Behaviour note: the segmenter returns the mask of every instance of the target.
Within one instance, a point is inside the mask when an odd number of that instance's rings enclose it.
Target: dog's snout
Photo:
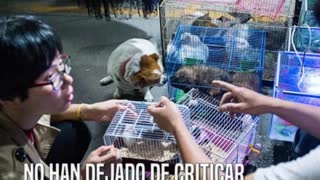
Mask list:
[[[161,84],[166,84],[167,82],[167,77],[164,75],[162,75],[160,81]]]
[[[162,86],[166,84],[167,82],[167,77],[165,75],[161,75],[160,80],[159,79],[158,84],[155,85],[157,86]]]

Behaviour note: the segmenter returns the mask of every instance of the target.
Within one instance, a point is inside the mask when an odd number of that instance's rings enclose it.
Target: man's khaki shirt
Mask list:
[[[31,164],[40,163],[44,165],[45,173],[45,177],[49,178],[49,170],[48,166],[44,163],[44,159],[46,158],[48,154],[52,144],[56,136],[59,132],[59,130],[55,128],[50,126],[50,116],[46,115],[42,116],[33,130],[34,136],[34,146],[28,138],[25,132],[16,125],[12,119],[0,110],[0,179],[3,180],[17,180],[24,179],[24,164]]]

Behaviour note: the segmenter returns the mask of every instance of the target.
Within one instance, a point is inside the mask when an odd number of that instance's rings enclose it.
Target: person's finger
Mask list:
[[[160,103],[166,104],[171,102],[167,97],[163,96],[161,96],[161,100]]]
[[[121,105],[123,107],[124,106],[133,110],[134,112],[136,110],[135,106],[131,103],[130,104],[129,100],[115,100],[115,104]]]
[[[116,158],[116,162],[121,162],[122,161],[121,154],[120,150],[117,148],[115,148],[116,152],[116,156],[117,154]]]
[[[162,108],[157,105],[150,105],[147,109],[148,112],[152,115],[159,113],[161,109]]]
[[[123,111],[127,110],[129,114],[135,116],[133,117],[137,116],[137,113],[134,111],[136,110],[134,105],[130,103],[124,104],[117,104],[116,102],[116,107],[117,109],[115,110],[119,111]]]
[[[91,152],[95,155],[100,155],[106,152],[107,151],[109,151],[112,147],[113,149],[113,145],[109,146],[101,146],[97,149]]]
[[[101,162],[108,163],[116,162],[120,160],[121,159],[120,152],[118,149],[114,148],[113,148],[108,152],[109,153],[101,157]]]
[[[234,92],[238,87],[226,82],[217,80],[213,80],[215,81],[212,81],[212,84],[213,86],[222,88],[228,91]]]
[[[127,107],[129,106],[119,104],[117,105],[118,111],[123,111],[130,108]]]
[[[128,108],[134,111],[136,111],[136,109],[135,105],[129,102],[129,103],[126,104]]]
[[[136,111],[129,109],[126,110],[128,111],[127,114],[131,116],[129,117],[135,118],[139,115],[138,114]]]
[[[233,98],[233,94],[230,92],[228,92],[224,94],[220,101],[220,105],[218,106],[221,106],[226,103],[230,102]]]
[[[219,107],[219,110],[222,112],[231,112],[236,113],[241,112],[243,105],[243,103],[226,103]]]

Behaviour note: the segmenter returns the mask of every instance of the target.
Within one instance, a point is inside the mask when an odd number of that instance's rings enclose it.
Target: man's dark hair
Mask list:
[[[48,25],[33,16],[12,16],[10,17],[0,18],[0,81],[1,85],[0,90],[0,100],[12,100],[19,97],[23,102],[28,96],[28,90],[40,76],[44,72],[50,67],[57,53],[58,52],[62,53],[62,44],[60,39],[56,32]]]

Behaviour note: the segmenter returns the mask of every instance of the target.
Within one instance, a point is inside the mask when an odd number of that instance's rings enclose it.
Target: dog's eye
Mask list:
[[[48,80],[52,80],[54,74],[52,73],[48,75],[47,75],[46,79]]]

